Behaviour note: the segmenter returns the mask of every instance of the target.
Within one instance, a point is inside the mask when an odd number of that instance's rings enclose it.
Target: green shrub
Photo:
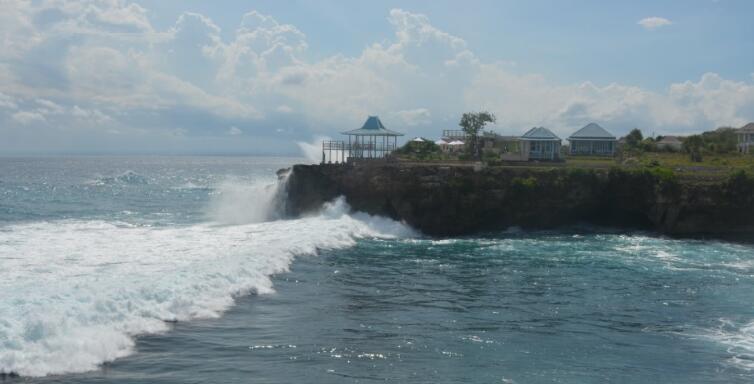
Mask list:
[[[520,177],[514,177],[512,180],[512,186],[517,187],[524,189],[531,189],[535,188],[538,184],[538,179],[532,176],[524,178]]]

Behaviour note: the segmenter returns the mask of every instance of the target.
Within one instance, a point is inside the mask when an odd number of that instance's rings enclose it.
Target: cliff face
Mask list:
[[[343,195],[353,209],[401,220],[429,235],[455,235],[517,226],[525,228],[548,228],[581,223],[653,230],[673,236],[748,236],[754,233],[754,180],[743,176],[716,183],[681,182],[671,175],[657,173],[619,170],[543,169],[520,167],[493,167],[483,168],[448,166],[404,166],[392,164],[371,164],[362,166],[314,165],[295,165],[288,180],[286,211],[291,216],[317,210],[325,202]]]

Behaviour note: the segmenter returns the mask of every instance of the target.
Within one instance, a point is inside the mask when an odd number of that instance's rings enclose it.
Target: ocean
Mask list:
[[[99,157],[0,158],[0,372],[0,381],[12,383],[358,383],[377,382],[428,383],[754,383],[754,246],[718,241],[668,239],[644,232],[623,232],[607,228],[574,227],[551,231],[510,230],[456,238],[428,238],[399,222],[351,211],[343,198],[330,202],[319,213],[290,220],[279,215],[282,187],[274,172],[303,159],[248,157]]]

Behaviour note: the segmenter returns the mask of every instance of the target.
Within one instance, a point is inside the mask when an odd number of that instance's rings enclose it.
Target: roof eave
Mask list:
[[[572,137],[572,136],[567,138],[567,140],[571,141],[576,140],[590,140],[595,141],[599,140],[604,141],[614,141],[618,140],[614,137],[610,138],[606,137]]]

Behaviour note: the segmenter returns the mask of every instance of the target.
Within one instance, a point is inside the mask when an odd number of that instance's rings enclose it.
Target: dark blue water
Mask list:
[[[5,223],[0,227],[0,265],[14,268],[0,286],[0,368],[28,374],[11,382],[230,383],[349,382],[410,382],[601,383],[605,382],[746,383],[754,381],[754,253],[749,245],[710,241],[669,240],[646,234],[577,229],[549,232],[513,231],[459,239],[427,239],[387,220],[349,213],[341,201],[325,208],[321,215],[298,220],[268,221],[234,212],[260,209],[244,199],[269,202],[272,178],[267,172],[293,159],[217,158],[137,158],[124,170],[116,159],[79,159],[69,176],[34,176],[41,164],[54,169],[60,164],[16,162],[12,172],[25,177],[8,178],[6,160],[0,160],[0,190],[41,191],[58,186],[71,194],[47,199],[55,209],[36,208],[33,216],[23,217],[23,199],[3,201]],[[126,180],[96,186],[85,209],[70,208],[71,200],[86,201],[75,190],[93,188],[89,181],[126,174]],[[71,373],[40,377],[60,370]]]

